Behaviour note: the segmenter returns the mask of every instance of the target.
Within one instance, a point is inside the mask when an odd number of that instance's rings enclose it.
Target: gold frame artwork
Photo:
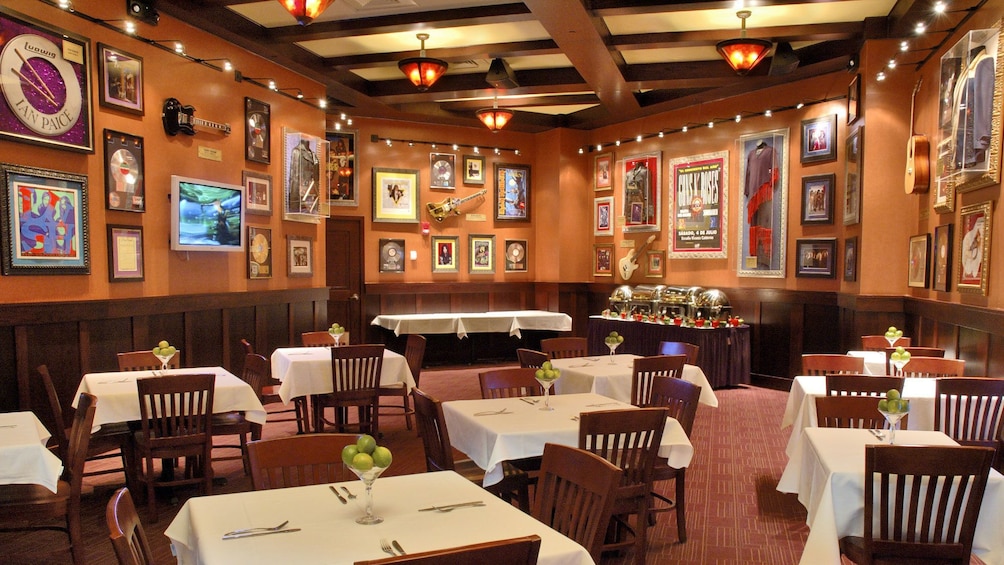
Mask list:
[[[981,203],[965,206],[960,210],[959,233],[957,289],[961,292],[966,292],[987,296],[990,265],[990,244],[992,236],[993,204],[991,200]]]

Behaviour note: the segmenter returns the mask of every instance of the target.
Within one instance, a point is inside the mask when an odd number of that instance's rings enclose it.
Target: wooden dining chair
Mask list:
[[[639,565],[644,565],[647,557],[647,532],[649,525],[649,510],[652,502],[653,472],[668,414],[667,408],[636,408],[629,410],[620,410],[585,412],[580,415],[579,438],[578,447],[600,456],[621,469],[623,473],[615,495],[611,526],[613,532],[612,539],[604,543],[603,551],[634,547],[635,562]],[[629,519],[632,515],[637,516],[632,527]],[[629,534],[629,539],[624,539],[624,534]]]
[[[693,428],[701,392],[701,387],[684,380],[665,377],[657,377],[653,380],[650,406],[667,408],[668,416],[677,420],[689,439]],[[673,479],[675,487],[675,499],[670,499],[653,488],[652,493],[653,499],[650,511],[653,522],[656,514],[675,510],[677,523],[678,538],[681,543],[686,542],[685,482],[686,468],[675,468],[670,466],[667,458],[657,456],[653,471],[653,484]],[[656,505],[657,500],[663,501],[666,505]]]
[[[886,420],[878,408],[878,398],[871,396],[820,396],[815,398],[815,403],[817,422],[818,427],[835,428],[851,428],[877,430],[886,427]],[[909,413],[900,420],[900,429],[907,429]]]
[[[911,346],[902,348],[910,353],[911,357],[916,356],[944,358],[946,352],[944,348],[932,347]],[[885,347],[886,365],[886,375],[894,375],[894,367],[891,362],[891,355],[898,349],[895,347]]]
[[[493,541],[456,547],[364,561],[356,561],[353,565],[478,565],[495,564],[518,565],[536,565],[540,548],[541,540],[537,534],[523,537]]]
[[[890,346],[889,341],[882,335],[863,335],[861,338],[861,346],[863,351],[883,351]],[[911,338],[903,336],[897,339],[892,345],[893,347],[900,346],[907,347],[911,345]]]
[[[832,374],[862,374],[865,372],[864,365],[864,358],[849,355],[837,354],[802,354],[802,367],[801,374],[804,375],[814,376]]]
[[[336,346],[335,338],[327,331],[310,331],[301,333],[301,341],[304,347],[332,347]],[[336,345],[343,346],[349,344],[349,332],[344,332]]]
[[[560,359],[567,358],[584,357],[588,355],[588,340],[584,337],[557,337],[553,338],[542,339],[540,343],[541,350],[548,355],[549,359]]]
[[[324,433],[289,436],[251,442],[248,446],[252,482],[254,491],[339,482],[354,479],[355,475],[342,462],[341,454],[346,445],[355,445],[359,436],[355,434]]]
[[[700,347],[697,345],[685,342],[671,341],[661,341],[659,347],[658,355],[678,355],[682,354],[687,356],[686,364],[696,365],[698,359]]]
[[[97,401],[93,395],[80,393],[69,437],[69,443],[61,477],[57,483],[55,494],[45,486],[34,484],[14,484],[0,485],[0,531],[14,531],[60,530],[68,534],[73,565],[82,565],[86,562],[81,520],[81,495],[84,464],[90,441]],[[66,526],[53,526],[53,519],[63,520]],[[0,560],[11,559],[10,554]],[[37,558],[37,553],[31,556]]]
[[[391,409],[396,411],[400,410],[404,415],[407,429],[412,430],[412,417],[415,411],[410,405],[410,389],[403,381],[380,386],[378,392],[379,397],[385,397],[399,398],[402,404],[380,404],[379,408]],[[415,387],[419,386],[422,367],[427,341],[424,336],[417,334],[409,334],[407,338],[404,356],[415,383]]]
[[[865,464],[863,535],[842,537],[839,542],[841,555],[860,565],[877,562],[951,564],[966,565],[970,563],[975,532],[994,450],[980,447],[932,446],[865,445]]]
[[[532,514],[534,518],[583,546],[588,551],[595,562],[600,564],[604,537],[612,517],[615,494],[621,482],[622,470],[603,458],[586,450],[558,444],[548,443],[544,445],[540,479],[536,488]]]
[[[310,424],[309,418],[308,401],[307,397],[299,397],[292,399],[293,407],[280,409],[268,410],[266,406],[283,403],[279,394],[280,383],[271,377],[271,366],[269,362],[266,366],[267,372],[262,389],[258,394],[259,398],[266,410],[268,416],[267,421],[273,423],[295,422],[297,426],[297,433],[301,434],[309,432]],[[255,354],[254,348],[247,339],[240,339],[245,352],[245,366],[247,363],[247,355]],[[292,417],[284,417],[274,418],[273,415],[292,414]],[[253,439],[261,439],[260,436],[255,438],[253,434]]]
[[[639,407],[647,407],[651,405],[652,384],[653,380],[658,377],[682,378],[683,369],[687,359],[686,355],[663,355],[648,357],[636,358],[633,362],[631,393],[631,403]]]
[[[106,507],[106,521],[109,532],[110,541],[116,556],[119,565],[154,565],[156,562],[128,488],[120,488],[114,493]]]
[[[237,444],[221,443],[214,443],[213,449],[237,449],[237,455],[222,457],[214,457],[212,461],[241,460],[246,474],[250,474],[250,468],[248,458],[248,439],[261,439],[263,425],[250,422],[246,417],[243,411],[232,411],[223,413],[213,413],[212,418],[212,429],[213,437],[237,436],[238,440]],[[270,368],[270,362],[259,354],[250,354],[245,356],[244,364],[239,377],[252,389],[261,401],[261,391],[269,374]]]
[[[930,357],[923,357],[917,356],[910,359],[903,368],[901,376],[908,378],[941,378],[964,377],[965,361],[961,359],[957,359]]]
[[[513,368],[496,369],[479,372],[479,380],[483,399],[510,398],[543,395],[543,389],[535,377],[536,368]]]
[[[885,397],[887,392],[894,389],[902,393],[905,381],[903,377],[889,376],[880,376],[852,374],[830,374],[825,376],[825,388],[827,396],[838,396],[847,395],[851,396],[860,395],[875,397]]]
[[[549,360],[549,357],[547,353],[526,348],[518,348],[516,351],[520,366],[524,368],[540,368],[544,362]]]
[[[123,352],[117,354],[118,367],[120,371],[147,371],[160,370],[162,367],[162,361],[154,355],[150,350],[141,351]],[[179,369],[181,354],[177,354],[172,357],[168,363],[168,369]]]
[[[313,395],[312,400],[314,420],[313,431],[316,433],[323,432],[326,424],[334,427],[336,432],[344,433],[353,428],[357,432],[379,437],[378,391],[384,355],[384,345],[363,344],[335,347],[331,349],[332,361],[332,393]],[[356,408],[357,417],[355,422],[349,422],[348,408]],[[333,420],[325,419],[325,410],[328,406],[334,408]]]
[[[997,457],[1004,428],[1004,379],[978,377],[938,379],[935,386],[935,414],[934,429],[944,433],[962,445],[989,447],[994,449]]]

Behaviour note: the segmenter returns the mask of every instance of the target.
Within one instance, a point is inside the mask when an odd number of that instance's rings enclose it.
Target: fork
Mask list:
[[[265,532],[278,531],[282,529],[287,525],[288,525],[289,521],[287,520],[277,526],[273,527],[262,527],[248,528],[231,531],[223,535],[230,536],[247,533],[256,532]]]
[[[380,541],[381,549],[386,553],[393,556],[397,556],[397,553],[395,552],[386,538],[381,538]]]
[[[347,487],[342,486],[341,489],[346,495],[349,499],[354,499],[358,497],[346,488]]]
[[[509,414],[507,407],[501,410],[495,411],[487,411],[475,413],[474,416],[483,416],[498,415]]]

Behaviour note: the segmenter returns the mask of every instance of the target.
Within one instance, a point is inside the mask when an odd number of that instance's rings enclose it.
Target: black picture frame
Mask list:
[[[837,118],[836,114],[801,120],[801,142],[800,163],[805,164],[835,161],[837,157]]]
[[[907,283],[910,288],[927,288],[929,284],[930,268],[929,256],[930,254],[930,234],[925,233],[910,237],[908,253],[908,272]]]
[[[145,279],[143,226],[137,226],[108,224],[107,229],[109,277],[109,282],[139,282]]]
[[[379,272],[384,273],[401,273],[405,272],[405,264],[406,244],[404,239],[390,238],[381,238],[379,241]]]
[[[834,211],[836,174],[825,174],[802,177],[801,206],[801,225],[832,225],[834,221]]]
[[[853,124],[860,116],[860,102],[861,94],[860,75],[855,74],[848,86],[846,114],[847,112],[847,125]]]
[[[99,42],[97,56],[99,67],[99,102],[101,106],[141,116],[145,114],[144,101],[143,58],[136,55],[106,44]]]
[[[947,292],[951,289],[953,249],[953,224],[946,224],[935,227],[932,245],[932,262],[931,285],[932,290],[943,292]]]
[[[112,130],[107,129],[103,131],[105,166],[105,195],[106,209],[110,210],[145,213],[144,142],[142,137]]]
[[[836,261],[836,238],[809,238],[796,240],[796,277],[825,278],[834,278]]]
[[[843,280],[849,282],[855,282],[857,279],[857,269],[859,250],[858,246],[859,240],[857,236],[845,239]]]
[[[463,157],[463,183],[469,185],[484,185],[486,176],[486,158],[482,155],[469,155],[465,154]]]
[[[249,161],[270,164],[271,150],[271,138],[270,105],[265,102],[245,96],[245,119],[244,123],[245,137],[245,158]]]
[[[356,165],[357,135],[354,131],[339,130],[326,132],[325,137],[329,143],[328,160],[326,171],[328,178],[328,206],[358,206],[359,200],[359,176]]]
[[[505,272],[528,272],[528,250],[527,240],[521,239],[516,240],[505,240]]]
[[[445,189],[452,190],[456,188],[456,154],[434,153],[430,153],[430,188],[437,189]]]

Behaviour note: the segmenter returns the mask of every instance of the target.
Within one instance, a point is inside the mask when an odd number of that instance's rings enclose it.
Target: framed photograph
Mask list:
[[[603,244],[594,244],[593,276],[613,277],[614,247],[612,243],[605,243]]]
[[[5,192],[0,208],[3,236],[2,271],[4,275],[90,274],[90,254],[87,176],[6,163],[0,163],[1,178]]]
[[[495,219],[510,221],[530,221],[530,166],[513,164],[495,164],[494,171],[495,175]]]
[[[528,259],[527,258],[527,240],[505,240],[505,272],[527,272]]]
[[[495,235],[479,235],[471,234],[469,237],[469,274],[489,274],[495,272]]]
[[[381,168],[374,167],[372,171],[373,209],[373,222],[419,223],[419,171],[412,169],[403,169]]]
[[[266,164],[270,163],[271,128],[270,121],[270,104],[249,97],[245,97],[245,141],[246,151],[245,156],[246,160]]]
[[[857,278],[857,264],[859,252],[858,245],[858,237],[854,236],[846,239],[845,243],[844,258],[844,273],[843,280],[849,282],[854,282]]]
[[[455,162],[456,158],[456,154],[430,153],[430,188],[437,189],[455,189],[456,185]]]
[[[670,258],[693,258],[710,259],[727,257],[728,167],[728,151],[723,151],[672,159],[669,164],[670,185],[667,191],[671,200],[669,210],[672,217],[668,227],[671,234],[669,254]]]
[[[379,272],[388,273],[403,273],[405,270],[405,239],[389,239],[383,238],[379,240]]]
[[[961,292],[973,293],[987,295],[989,278],[990,260],[990,251],[993,205],[992,200],[980,203],[962,207],[960,214],[959,278],[957,284],[957,289]]]
[[[459,236],[432,236],[431,240],[433,253],[432,262],[432,273],[451,272],[458,272]]]
[[[294,221],[318,224],[327,214],[327,175],[322,173],[322,165],[328,162],[329,144],[327,140],[311,135],[294,131],[283,127],[284,219]]]
[[[796,239],[796,277],[835,278],[836,253],[836,238],[820,238],[818,239]]]
[[[625,220],[623,229],[624,233],[637,232],[660,231],[661,221],[661,152],[630,156],[624,159],[623,172],[624,197],[622,201]]]
[[[109,282],[130,282],[143,281],[145,277],[144,260],[143,230],[142,226],[131,226],[111,224],[107,225],[109,269]]]
[[[0,88],[6,103],[0,105],[0,137],[15,141],[45,145],[56,148],[90,153],[94,151],[91,97],[90,41],[82,36],[18,14],[0,6],[0,26],[7,41],[0,55]]]
[[[463,165],[464,173],[463,180],[464,184],[473,185],[485,185],[485,179],[486,158],[482,155],[463,155]]]
[[[863,184],[862,174],[863,170],[863,127],[859,127],[848,136],[845,143],[846,147],[845,168],[845,190],[843,204],[843,225],[853,225],[859,223],[860,219],[861,197],[861,191]]]
[[[789,130],[785,128],[740,136],[740,193],[742,200],[739,205],[738,248],[739,253],[737,274],[741,277],[785,278],[786,235],[788,200],[788,142]]]
[[[253,226],[248,226],[248,279],[268,279],[272,278],[272,233],[270,228],[266,228]]]
[[[846,114],[847,112],[847,125],[853,124],[860,116],[860,102],[861,94],[860,75],[855,74],[848,86]]]
[[[594,189],[597,191],[608,190],[612,189],[612,177],[613,155],[609,153],[599,155],[594,158]]]
[[[326,168],[326,173],[328,180],[328,206],[358,206],[358,177],[355,162],[355,157],[357,133],[340,129],[339,131],[327,131],[325,137],[329,144],[329,157]]]
[[[933,256],[932,279],[932,290],[946,292],[950,291],[951,271],[953,252],[953,223],[935,227],[932,251]]]
[[[614,197],[602,197],[594,199],[594,235],[601,236],[613,236],[614,212]]]
[[[299,236],[287,235],[287,258],[288,268],[287,273],[289,277],[308,277],[312,276],[314,271],[313,244],[313,239],[305,236]]]
[[[646,252],[646,277],[651,278],[662,278],[665,274],[665,265],[666,255],[665,251],[659,250],[650,250]]]
[[[836,140],[837,126],[837,118],[835,114],[801,121],[801,149],[800,162],[803,164],[833,161],[837,158]]]
[[[105,165],[106,209],[133,212],[145,212],[144,162],[144,145],[143,138],[111,130],[103,130]]]
[[[98,46],[99,80],[99,102],[101,106],[139,115],[144,115],[143,61],[141,57],[99,42]]]
[[[832,225],[834,221],[834,210],[835,174],[806,176],[802,178],[801,213],[801,225],[822,224]]]
[[[246,203],[246,214],[272,216],[272,176],[268,174],[247,170],[242,171],[242,181],[245,189]]]
[[[930,234],[919,234],[921,235],[912,236],[909,241],[908,260],[908,286],[915,288],[928,288],[930,271],[928,262],[930,243]]]

